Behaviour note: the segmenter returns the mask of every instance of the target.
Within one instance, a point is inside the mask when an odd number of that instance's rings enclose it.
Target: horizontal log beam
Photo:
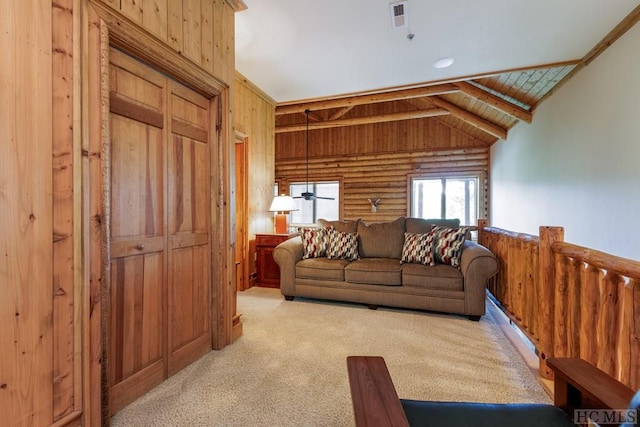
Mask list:
[[[458,92],[459,88],[453,84],[441,84],[432,86],[372,94],[332,99],[311,102],[277,106],[275,111],[276,116],[303,112],[307,109],[314,111],[335,108],[351,107],[361,105],[383,102],[394,101],[432,96]]]
[[[507,136],[507,129],[501,127],[466,110],[450,102],[438,97],[429,97],[428,101],[437,107],[442,108],[450,112],[452,116],[456,117],[477,128],[491,135],[504,140]]]
[[[528,123],[532,123],[532,114],[528,111],[484,90],[466,82],[459,82],[455,84],[460,90],[464,94],[474,98],[508,115],[517,119]]]
[[[416,119],[440,116],[449,114],[448,110],[441,108],[432,108],[430,109],[406,112],[394,113],[379,115],[326,121],[309,123],[309,129],[318,129],[338,127],[361,125],[371,124],[404,120]],[[306,124],[298,124],[294,125],[277,126],[274,133],[280,133],[302,131],[306,130]]]

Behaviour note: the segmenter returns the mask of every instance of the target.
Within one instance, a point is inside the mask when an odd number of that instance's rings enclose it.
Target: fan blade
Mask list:
[[[329,197],[315,196],[316,199],[332,200],[335,200],[335,198]]]

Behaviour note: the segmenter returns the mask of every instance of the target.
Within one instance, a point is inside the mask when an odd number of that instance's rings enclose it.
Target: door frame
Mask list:
[[[236,223],[240,222],[244,231],[241,236],[235,235],[235,243],[242,254],[243,260],[242,268],[243,280],[241,288],[237,288],[237,291],[242,291],[248,289],[249,274],[248,255],[248,247],[249,243],[248,232],[248,212],[247,214],[248,203],[248,136],[236,129],[234,133],[235,139],[234,149],[241,144],[243,157],[241,166],[243,171],[242,175],[243,181],[238,183],[237,171],[238,165],[234,163],[234,180],[235,178],[234,192],[236,195],[236,200],[238,200],[238,189],[243,188],[240,196],[243,209],[241,215],[234,215]]]
[[[211,165],[211,248],[212,256],[211,295],[212,349],[220,349],[231,343],[233,318],[235,311],[231,286],[236,287],[233,281],[232,224],[233,200],[230,196],[232,187],[231,162],[233,151],[232,117],[230,107],[230,87],[96,0],[90,0],[83,12],[83,27],[87,35],[83,38],[82,65],[86,78],[82,88],[81,114],[82,130],[82,212],[84,274],[85,290],[83,299],[84,349],[85,359],[83,375],[84,379],[85,421],[88,425],[109,425],[108,348],[107,330],[109,326],[110,262],[110,201],[109,60],[109,48],[114,47],[161,72],[212,101],[211,112],[216,114],[211,137],[212,148]]]

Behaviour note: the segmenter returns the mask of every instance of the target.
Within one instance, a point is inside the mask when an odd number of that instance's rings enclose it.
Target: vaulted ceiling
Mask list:
[[[447,83],[440,83],[413,88],[307,102],[280,104],[276,109],[276,133],[300,131],[306,128],[305,110],[311,110],[309,130],[315,129],[431,117],[436,117],[474,137],[489,144],[499,139],[506,139],[508,130],[520,120],[531,124],[533,108],[560,82],[579,66],[577,62],[545,68],[510,72]],[[358,107],[374,103],[390,103],[389,110],[394,112],[372,116],[360,114]]]
[[[319,8],[336,6],[335,12],[353,13],[352,7],[330,1],[315,5],[312,10],[296,1],[280,0],[269,2],[270,11],[263,18],[271,21],[269,26],[258,17],[251,16],[243,23],[243,15],[255,7],[264,14],[266,5],[250,0],[246,0],[249,10],[237,14],[237,70],[276,101],[276,134],[305,130],[305,110],[309,110],[309,129],[315,129],[431,117],[435,117],[488,144],[507,137],[508,130],[521,120],[530,124],[537,106],[559,86],[591,61],[640,19],[640,6],[634,1],[567,0],[555,11],[565,19],[555,17],[540,21],[540,5],[509,0],[490,0],[503,5],[502,10],[488,12],[492,22],[501,17],[508,21],[512,32],[507,41],[501,31],[477,32],[477,22],[467,14],[468,21],[443,30],[455,43],[441,42],[443,46],[450,46],[457,60],[449,69],[435,71],[426,61],[431,61],[443,52],[424,40],[430,16],[421,17],[421,7],[434,2],[424,0],[408,2],[411,28],[405,30],[409,33],[415,32],[415,37],[402,43],[411,45],[413,51],[402,48],[392,53],[385,52],[396,44],[399,35],[391,33],[389,40],[380,40],[359,45],[353,31],[359,28],[371,39],[375,40],[375,31],[370,22],[350,23],[351,27],[341,27],[342,19],[334,15],[336,22],[326,22],[326,31],[318,32],[321,25],[312,21],[326,19]],[[256,52],[253,47],[247,48],[246,22],[253,22],[253,31],[263,43],[277,41],[283,31],[288,34],[286,60],[278,53]],[[300,25],[307,23],[306,31],[296,35],[277,25],[287,13],[295,14],[289,18]],[[423,76],[430,80],[416,82],[417,75],[405,72],[406,65],[415,66],[416,45],[421,49]],[[459,14],[454,1],[438,7],[442,18]],[[365,115],[365,105],[385,103],[384,114]],[[379,61],[376,68],[367,65],[375,51],[395,62]],[[366,2],[370,20],[375,21],[372,9],[378,6],[393,2],[376,0],[375,4]],[[514,43],[522,49],[503,50],[500,45]],[[333,69],[360,71],[344,73],[336,80]],[[297,43],[306,43],[316,49],[314,55]],[[345,37],[342,44],[331,43],[342,33]],[[497,58],[485,59],[491,49]],[[317,39],[324,40],[326,48],[319,47]],[[538,32],[531,32],[531,19]],[[531,7],[529,18],[524,11]],[[476,63],[470,63],[469,58],[476,58]],[[584,49],[585,39],[590,45]],[[345,83],[352,85],[345,91]],[[502,69],[490,67],[510,66]],[[603,25],[609,25],[603,33]]]

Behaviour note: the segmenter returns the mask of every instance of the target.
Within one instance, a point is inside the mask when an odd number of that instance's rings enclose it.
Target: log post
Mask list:
[[[553,243],[564,240],[564,227],[541,226],[539,229],[539,272],[538,277],[541,282],[539,299],[538,316],[540,324],[539,370],[541,377],[548,379],[553,378],[553,371],[547,366],[546,359],[553,356],[553,341],[555,320],[554,315],[555,283],[555,267],[554,254],[552,248]]]
[[[489,226],[488,221],[487,219],[478,219],[477,223],[478,233],[478,238],[477,242],[481,245],[485,246],[486,248],[485,240],[484,242],[485,237],[484,228]]]

